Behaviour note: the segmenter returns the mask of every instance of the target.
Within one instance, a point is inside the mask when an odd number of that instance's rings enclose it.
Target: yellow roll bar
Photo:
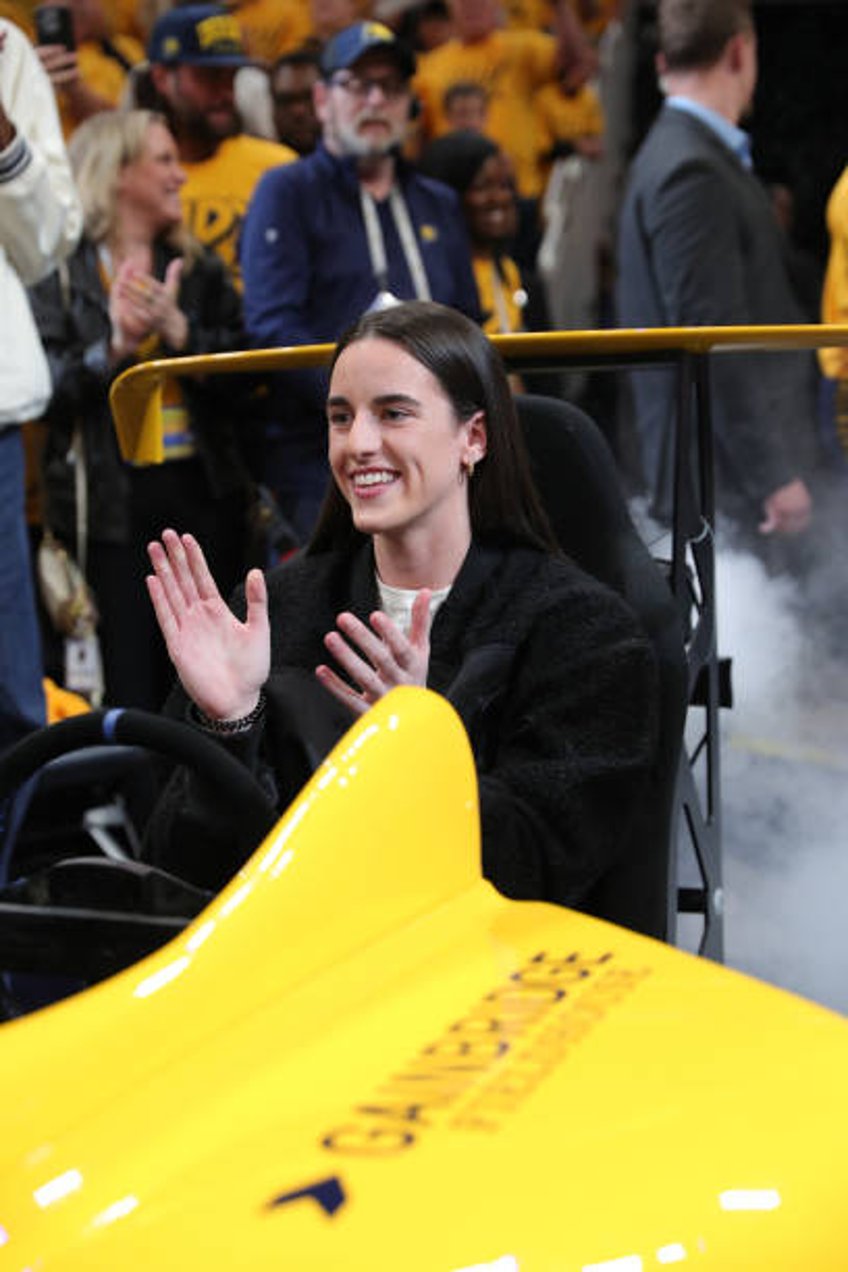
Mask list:
[[[556,367],[589,359],[608,363],[650,361],[659,355],[703,354],[713,352],[767,351],[848,346],[848,325],[805,324],[793,325],[701,327],[544,332],[494,336],[492,342],[512,370],[519,371],[544,362]],[[323,344],[152,360],[126,370],[113,384],[109,396],[123,458],[142,463],[161,462],[163,455],[160,422],[161,388],[168,377],[274,372],[326,365],[335,345]]]

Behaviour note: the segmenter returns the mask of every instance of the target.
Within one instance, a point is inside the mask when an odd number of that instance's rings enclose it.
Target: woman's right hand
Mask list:
[[[148,550],[154,573],[147,577],[148,591],[171,658],[184,689],[203,714],[218,721],[245,718],[255,708],[270,669],[270,640],[265,580],[261,571],[255,568],[248,573],[245,586],[247,613],[244,623],[238,620],[224,601],[209,570],[201,548],[193,536],[166,529],[161,540],[149,543]]]
[[[139,346],[153,333],[153,329],[147,292],[148,286],[140,268],[130,259],[125,259],[118,268],[109,290],[109,314],[112,331],[112,350],[115,357],[121,359],[135,354]]]

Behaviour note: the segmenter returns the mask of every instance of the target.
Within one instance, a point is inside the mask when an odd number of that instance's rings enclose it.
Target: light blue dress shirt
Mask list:
[[[747,169],[752,169],[751,139],[748,133],[734,125],[719,113],[687,97],[672,95],[666,98],[666,105],[685,112],[699,119],[714,131],[722,142],[736,155]]]

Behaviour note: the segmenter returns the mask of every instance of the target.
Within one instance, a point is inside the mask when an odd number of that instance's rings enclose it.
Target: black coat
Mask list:
[[[794,296],[785,257],[785,242],[767,195],[759,181],[707,124],[676,108],[664,106],[631,166],[619,227],[617,321],[627,327],[796,323],[806,321]],[[711,373],[718,505],[741,522],[755,528],[765,496],[797,477],[807,478],[815,457],[815,409],[811,355],[783,352],[752,355],[719,354],[713,357]],[[673,421],[675,417],[675,385],[670,371],[643,369],[633,375],[632,382],[646,478],[658,517],[667,522],[671,515]]]
[[[115,366],[108,357],[111,334],[108,297],[101,278],[97,247],[84,238],[68,263],[67,288],[63,287],[58,271],[30,291],[30,301],[49,361],[54,391],[47,413],[49,429],[44,459],[46,519],[51,528],[73,545],[76,539],[74,476],[69,449],[76,419],[82,420],[88,482],[88,531],[91,541],[125,543],[129,535],[128,475],[119,452],[107,397],[112,380],[135,361],[132,357]],[[216,378],[205,384],[196,380],[181,381],[198,450],[214,495],[223,496],[249,486],[234,423],[245,400],[245,385]],[[217,257],[206,250],[183,270],[178,303],[188,319],[189,333],[184,355],[223,352],[243,347],[240,300]],[[154,251],[154,274],[161,279],[176,253],[162,243]],[[159,356],[176,356],[176,352],[165,347]]]
[[[528,548],[473,547],[432,626],[428,685],[452,701],[468,731],[479,777],[484,873],[505,895],[577,905],[616,861],[655,756],[656,672],[652,650],[625,602],[570,562]],[[323,755],[353,721],[314,679],[314,667],[327,659],[322,638],[345,608],[365,619],[379,604],[371,546],[364,545],[354,554],[333,553],[302,556],[268,575],[273,660],[264,725],[226,744],[276,792],[283,809],[307,775],[291,748],[292,702],[309,720],[317,753]],[[224,883],[255,845],[240,842],[234,813],[216,801],[215,793],[182,771],[164,797],[151,830],[151,856],[161,864],[208,887]],[[187,702],[179,692],[171,705],[175,714],[186,716]]]

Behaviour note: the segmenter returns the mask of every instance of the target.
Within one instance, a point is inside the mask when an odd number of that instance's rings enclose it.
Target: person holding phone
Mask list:
[[[144,59],[143,46],[131,36],[112,34],[106,8],[101,0],[68,0],[67,3],[39,5],[34,11],[40,59],[56,90],[63,130],[67,139],[79,124],[93,115],[118,106],[123,96],[129,70]]]
[[[50,374],[24,290],[55,268],[73,248],[81,232],[81,211],[65,150],[51,86],[28,39],[16,25],[0,17],[0,307],[0,750],[45,721],[41,657],[24,508],[24,466],[21,424],[40,417],[50,396]]]

